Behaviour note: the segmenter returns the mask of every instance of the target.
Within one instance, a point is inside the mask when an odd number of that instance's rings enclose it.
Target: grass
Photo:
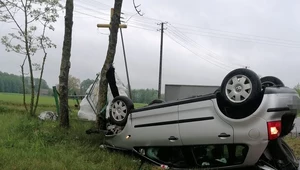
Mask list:
[[[23,102],[23,96],[22,94],[10,93],[0,93],[0,100],[4,102],[8,102],[16,104],[22,104]],[[39,103],[39,104],[44,105],[55,105],[54,97],[50,96],[40,96]],[[30,94],[26,94],[26,100],[28,104],[30,101],[30,96],[31,98]]]
[[[121,153],[100,148],[101,143],[103,143],[103,138],[100,134],[88,135],[84,131],[94,126],[94,122],[82,121],[77,119],[77,110],[73,107],[70,117],[70,129],[66,130],[59,127],[58,122],[50,121],[42,121],[36,118],[31,118],[26,115],[22,103],[22,96],[17,94],[6,94],[0,93],[0,166],[0,170],[23,169],[37,170],[42,169],[46,170],[50,169],[70,169],[83,170],[87,169],[91,170],[95,169],[116,170],[125,170],[138,169],[139,165],[139,161],[133,155]],[[52,97],[41,97],[41,104],[38,108],[38,111],[50,110],[55,111],[54,101]],[[142,168],[151,170],[156,168],[147,164]],[[136,106],[142,106],[141,103]]]
[[[0,93],[0,101],[3,105],[3,103],[18,105],[22,105],[23,103],[23,96],[22,94],[12,93]],[[51,107],[55,106],[55,101],[53,96],[40,96],[39,101],[39,106],[43,106],[43,107],[47,106]],[[142,103],[136,103],[134,104],[135,108],[138,108],[146,106],[146,104]],[[74,99],[69,99],[69,104],[71,105],[75,105],[76,103]],[[30,94],[26,94],[26,102],[29,103],[30,101]]]
[[[58,127],[56,122],[45,122],[34,119],[29,119],[27,116],[14,113],[1,113],[0,116],[1,127],[0,134],[0,169],[4,170],[17,169],[38,169],[76,169],[80,170],[89,169],[109,169],[114,170],[118,169],[122,170],[137,169],[139,165],[137,161],[136,163],[131,156],[106,150],[99,147],[102,141],[101,135],[86,135],[84,131],[92,126],[90,122],[80,122],[82,121],[71,120],[71,128],[68,130],[64,130]],[[149,165],[146,169],[152,169]]]
[[[300,139],[298,136],[297,138],[288,136],[286,137],[284,138],[286,139],[284,139],[287,144],[291,147],[295,154],[298,160],[299,158],[300,160]]]

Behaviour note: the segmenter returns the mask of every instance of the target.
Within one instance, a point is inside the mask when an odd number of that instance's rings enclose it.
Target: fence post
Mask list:
[[[53,86],[53,95],[55,100],[56,108],[58,116],[59,116],[59,109],[60,111],[59,107],[58,100],[58,95],[57,91],[56,86]]]

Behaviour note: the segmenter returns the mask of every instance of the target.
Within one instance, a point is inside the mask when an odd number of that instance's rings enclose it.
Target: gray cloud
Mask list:
[[[136,15],[130,20],[128,28],[123,30],[132,88],[153,88],[157,89],[159,54],[160,33],[154,30],[160,28],[156,24],[159,20],[166,21],[177,27],[184,27],[188,29],[195,29],[181,24],[191,25],[197,27],[247,34],[297,41],[300,39],[299,2],[295,0],[289,1],[258,0],[248,1],[233,0],[221,1],[182,1],[136,0],[137,4],[142,4],[140,9],[146,14],[144,18]],[[277,76],[284,81],[287,85],[292,87],[300,81],[300,71],[299,62],[300,44],[295,48],[226,39],[217,37],[203,36],[191,34],[185,34],[200,45],[219,55],[214,58],[234,69],[239,65],[248,66],[261,75],[272,75]],[[82,80],[89,78],[94,78],[96,73],[100,71],[105,58],[108,44],[108,36],[102,33],[108,33],[108,29],[96,29],[96,23],[107,23],[107,21],[80,14],[75,12],[74,19],[71,65],[70,73]],[[220,68],[195,55],[176,43],[165,34],[164,39],[163,78],[163,84],[194,84],[219,85],[224,77],[229,71]],[[47,59],[44,77],[50,85],[55,85],[58,81],[64,26],[63,16],[55,25],[56,31],[48,34],[59,47],[48,51],[49,55]],[[23,58],[12,53],[6,53],[2,44],[0,50],[0,70],[12,73],[19,74],[19,66]],[[115,61],[115,67],[122,80],[126,83],[126,78],[124,62],[120,39],[119,38]],[[102,12],[109,13],[109,7],[92,0],[75,2],[75,4],[86,5]],[[134,11],[131,1],[124,1],[123,9],[126,16],[130,16]],[[108,19],[108,17],[77,6],[74,10]],[[4,35],[10,31],[10,26],[0,23],[0,36]],[[112,5],[112,1],[98,0],[105,4]],[[207,54],[204,50],[199,48],[197,52]],[[134,28],[140,23],[144,29]],[[205,54],[206,59],[216,61]],[[155,18],[158,20],[149,20],[145,17]],[[167,26],[167,32],[173,29]],[[238,33],[234,36],[243,36]],[[198,32],[204,30],[199,28]]]

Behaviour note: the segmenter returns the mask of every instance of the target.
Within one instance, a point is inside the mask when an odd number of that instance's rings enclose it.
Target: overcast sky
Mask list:
[[[216,85],[220,85],[225,75],[230,71],[238,67],[247,66],[261,76],[272,75],[278,77],[288,86],[293,87],[300,82],[300,17],[300,1],[296,0],[283,1],[277,0],[193,0],[186,1],[163,0],[135,0],[137,4],[142,4],[139,8],[144,14],[143,18],[136,15],[131,0],[123,0],[124,21],[128,21],[128,28],[123,31],[131,84],[132,88],[158,88],[158,70],[160,47],[160,32],[156,30],[161,27],[156,24],[163,21],[169,22],[165,26],[163,57],[163,84]],[[75,0],[72,50],[70,74],[83,80],[89,78],[94,79],[96,75],[101,69],[106,55],[108,44],[108,30],[104,28],[98,29],[96,23],[108,23],[110,9],[113,5],[113,0]],[[56,49],[48,50],[48,57],[46,62],[44,78],[50,86],[57,84],[61,59],[64,28],[63,13],[55,26],[55,31],[48,34],[57,45]],[[15,54],[6,52],[4,46],[0,44],[0,70],[9,73],[20,74],[20,67],[23,57]],[[126,84],[126,75],[121,43],[119,38],[115,60],[116,72]],[[11,25],[0,23],[0,37],[12,31]],[[40,61],[42,56],[36,55],[33,60]]]

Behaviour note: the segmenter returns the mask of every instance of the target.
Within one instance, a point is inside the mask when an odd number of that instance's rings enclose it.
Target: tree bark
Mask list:
[[[36,110],[38,106],[40,93],[41,85],[42,80],[44,71],[45,62],[47,57],[47,53],[45,49],[45,47],[43,43],[43,39],[45,38],[44,35],[45,37],[46,22],[44,25],[42,37],[40,41],[40,44],[42,48],[44,55],[42,64],[41,71],[39,79],[37,94],[37,95],[34,108],[34,114],[36,114]]]
[[[66,4],[65,25],[65,29],[63,46],[62,53],[61,65],[60,69],[59,82],[59,88],[60,96],[59,94],[60,110],[60,126],[63,127],[68,128],[69,126],[69,119],[68,98],[68,79],[70,66],[71,48],[72,36],[73,16],[73,10],[74,6],[73,4],[73,0],[66,0]]]
[[[29,9],[25,6],[27,6],[27,0],[25,2],[24,13],[25,21],[24,35],[25,43],[26,53],[28,60],[29,69],[30,77],[31,89],[31,93],[30,110],[30,115],[33,116],[34,116],[33,107],[34,109],[34,100],[35,96],[34,85],[35,87],[34,80],[33,71],[31,57],[29,45],[28,36],[28,20],[27,9]]]
[[[106,58],[104,64],[102,68],[100,76],[99,91],[98,97],[97,110],[96,125],[98,129],[104,129],[105,125],[103,124],[106,123],[102,120],[105,120],[105,112],[101,113],[100,113],[103,108],[106,107],[107,97],[107,93],[108,83],[106,77],[107,70],[109,69],[111,64],[113,63],[116,49],[118,35],[118,31],[120,22],[120,17],[122,5],[122,0],[115,0],[114,8],[114,12],[112,16],[110,26],[110,30],[109,43]]]

